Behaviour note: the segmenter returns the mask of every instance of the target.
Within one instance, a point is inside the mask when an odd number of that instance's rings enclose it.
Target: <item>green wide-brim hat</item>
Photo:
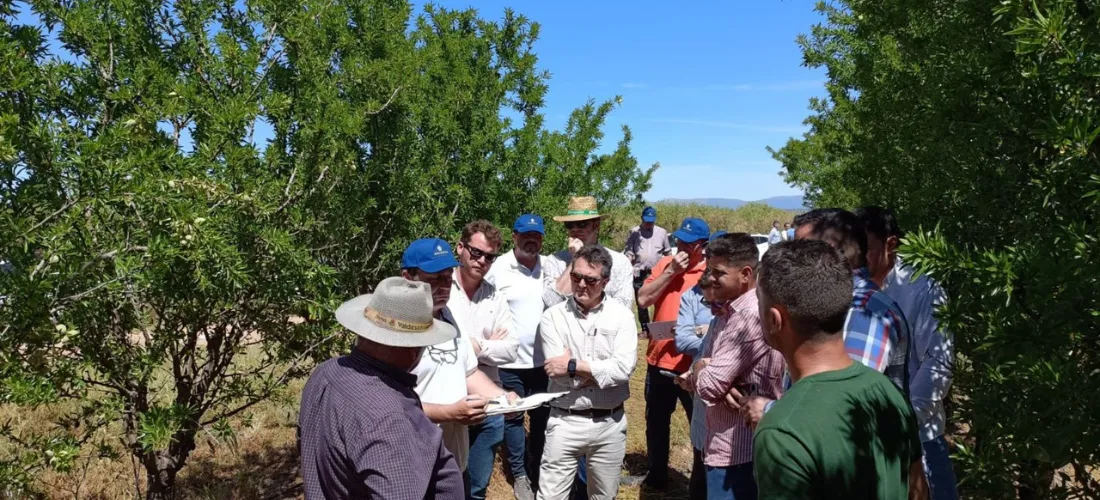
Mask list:
[[[568,204],[566,215],[553,217],[554,220],[560,222],[573,222],[596,219],[602,219],[608,217],[606,214],[602,215],[599,213],[596,198],[589,196],[582,197],[571,197]]]

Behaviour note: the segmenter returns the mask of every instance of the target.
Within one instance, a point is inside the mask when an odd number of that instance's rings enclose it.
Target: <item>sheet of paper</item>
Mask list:
[[[651,322],[648,324],[649,334],[649,338],[654,341],[673,339],[675,335],[674,336],[675,321],[664,321],[660,322]]]
[[[532,395],[526,398],[518,399],[514,405],[509,406],[503,401],[494,401],[487,406],[486,415],[493,415],[525,411],[536,408],[555,399],[565,395],[567,392],[556,392],[554,393],[541,393]]]

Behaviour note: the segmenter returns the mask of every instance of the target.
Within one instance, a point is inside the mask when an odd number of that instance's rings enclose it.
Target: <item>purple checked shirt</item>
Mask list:
[[[433,499],[464,500],[465,491],[462,475],[453,456],[442,444],[442,431],[426,417],[414,389],[416,378],[353,349],[351,354],[327,361],[315,369],[303,391],[299,421],[299,441],[304,491],[306,500],[358,498],[371,499]]]

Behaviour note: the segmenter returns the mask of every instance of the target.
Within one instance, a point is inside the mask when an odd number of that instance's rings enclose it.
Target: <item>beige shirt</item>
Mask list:
[[[505,365],[516,361],[519,348],[511,313],[506,296],[500,292],[484,278],[471,299],[460,284],[460,274],[456,271],[447,308],[453,317],[460,332],[481,348],[477,358],[479,369],[495,382],[500,383],[498,366]],[[487,339],[498,329],[505,329],[510,333],[507,338],[499,340]]]
[[[606,296],[618,301],[628,308],[632,308],[635,300],[633,286],[633,267],[629,259],[623,254],[608,248],[604,247],[612,257],[612,267],[608,283],[605,288]],[[572,260],[572,256],[568,250],[562,250],[543,258],[543,272],[544,288],[543,299],[547,308],[564,302],[572,296],[560,293],[556,288],[556,281],[565,272]]]
[[[632,311],[615,300],[608,300],[606,294],[604,300],[587,314],[582,313],[573,298],[545,310],[540,325],[540,333],[543,349],[548,359],[562,355],[568,347],[574,359],[587,361],[591,367],[592,377],[583,376],[550,378],[549,392],[569,392],[566,395],[551,402],[551,406],[567,409],[583,410],[588,409],[612,409],[624,403],[629,398],[629,380],[637,361],[637,332]]]
[[[452,404],[468,396],[466,378],[478,370],[478,365],[472,346],[448,308],[444,308],[442,312],[443,320],[455,326],[460,332],[456,338],[425,348],[418,363],[411,373],[417,377],[417,384],[414,389],[423,403],[445,405]],[[460,469],[466,470],[469,452],[469,434],[467,426],[454,422],[446,422],[439,425],[443,434],[443,442],[447,449],[454,455]]]

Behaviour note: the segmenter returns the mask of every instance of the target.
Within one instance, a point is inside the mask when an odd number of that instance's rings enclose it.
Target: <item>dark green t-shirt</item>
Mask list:
[[[754,465],[760,499],[907,499],[909,466],[921,457],[921,446],[914,414],[905,398],[885,376],[855,361],[849,368],[812,375],[797,382],[765,415],[754,436]]]

